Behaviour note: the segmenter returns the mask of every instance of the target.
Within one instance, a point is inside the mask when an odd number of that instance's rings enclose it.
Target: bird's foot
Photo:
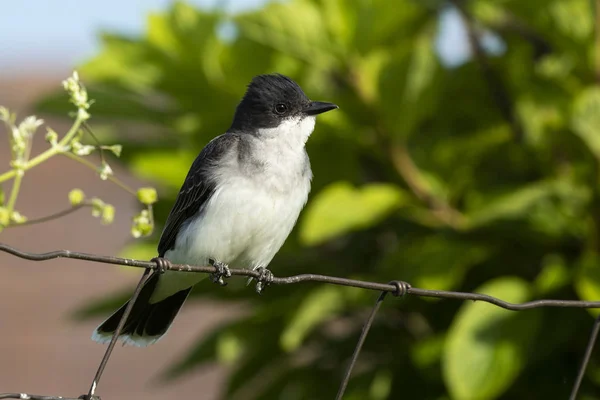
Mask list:
[[[262,294],[263,290],[269,285],[273,282],[274,277],[271,271],[263,267],[256,268],[257,272],[258,270],[259,276],[255,279],[257,279],[256,287],[256,291],[258,294]]]
[[[228,278],[232,276],[231,272],[227,264],[217,261],[213,259],[210,259],[209,262],[212,266],[216,268],[216,272],[209,275],[213,283],[217,283],[222,286],[226,286],[228,284],[224,280],[224,278]]]

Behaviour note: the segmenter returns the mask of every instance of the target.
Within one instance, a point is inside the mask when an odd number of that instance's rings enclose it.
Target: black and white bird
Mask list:
[[[218,136],[208,143],[192,164],[168,218],[158,246],[158,255],[174,263],[194,265],[214,265],[219,272],[214,280],[222,282],[222,278],[230,276],[229,267],[262,269],[266,268],[285,241],[295,224],[309,194],[312,174],[305,144],[314,129],[316,115],[338,108],[335,104],[310,100],[294,80],[282,75],[259,75],[251,81],[243,98],[237,107],[232,124],[225,134]],[[203,279],[204,274],[167,271],[163,274],[154,271],[146,282],[134,304],[119,337],[126,345],[144,346],[154,343],[166,333],[194,285]],[[95,330],[91,339],[104,343],[109,342],[125,310],[126,303]]]

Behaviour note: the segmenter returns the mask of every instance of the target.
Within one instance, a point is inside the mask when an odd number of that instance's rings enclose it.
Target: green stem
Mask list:
[[[21,172],[22,173],[17,173],[12,186],[11,193],[9,200],[7,204],[7,209],[9,213],[9,218],[14,209],[20,188],[23,176],[24,176],[24,170],[16,170]]]
[[[12,169],[11,170],[4,173],[0,175],[0,183],[1,183],[10,179],[16,176],[16,170]]]
[[[57,219],[70,214],[84,207],[88,207],[93,206],[88,201],[83,203],[79,204],[67,209],[53,214],[19,223],[16,223],[6,227],[7,228],[12,228],[22,226],[27,226],[40,223],[47,222],[51,220]]]
[[[81,125],[84,121],[78,117],[70,129],[64,137],[59,141],[57,145],[45,151],[28,161],[21,169],[24,172],[35,167],[52,157],[63,152],[63,148],[70,142],[77,133]],[[15,185],[18,178],[19,180],[17,169],[13,169],[0,175],[0,183],[4,182],[12,178],[15,178]]]
[[[81,157],[74,154],[67,152],[62,153],[62,154],[86,166],[95,171],[99,168],[94,164],[87,160]],[[123,189],[134,196],[138,196],[137,195],[136,191],[131,188],[123,182],[114,176],[110,175],[107,179]]]

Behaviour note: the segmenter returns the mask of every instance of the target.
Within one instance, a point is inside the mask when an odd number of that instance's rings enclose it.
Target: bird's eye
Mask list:
[[[282,114],[286,112],[287,111],[287,107],[285,104],[281,103],[275,106],[275,112],[278,114]]]

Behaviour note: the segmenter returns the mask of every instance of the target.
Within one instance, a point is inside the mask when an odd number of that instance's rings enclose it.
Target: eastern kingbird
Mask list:
[[[237,107],[232,123],[227,132],[211,140],[194,161],[183,184],[168,218],[158,246],[158,255],[174,263],[196,265],[214,264],[218,271],[215,280],[223,284],[223,277],[231,276],[227,266],[258,269],[266,267],[283,244],[294,226],[301,210],[307,202],[312,173],[305,145],[314,128],[316,115],[338,108],[334,103],[310,101],[298,84],[286,76],[274,74],[256,76],[249,85],[243,98]],[[167,271],[163,274],[154,271],[145,283],[120,334],[120,338],[125,344],[144,346],[154,343],[166,333],[194,285],[203,279],[203,274]],[[110,340],[124,312],[126,303],[95,330],[91,339],[104,343]]]

